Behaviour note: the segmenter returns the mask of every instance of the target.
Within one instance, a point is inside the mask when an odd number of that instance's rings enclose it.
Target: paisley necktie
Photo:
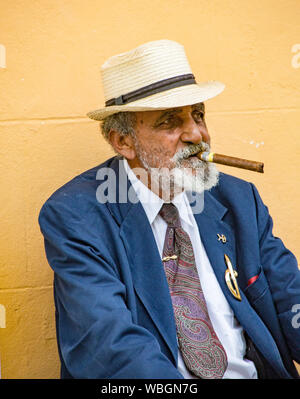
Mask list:
[[[227,367],[227,358],[226,353],[213,328],[208,312],[206,303],[196,267],[193,249],[189,235],[182,229],[177,208],[171,203],[167,203],[162,206],[159,214],[167,223],[167,228],[163,252],[164,267],[170,291],[176,323],[178,342],[181,353],[186,366],[192,373],[201,378],[210,379],[217,379],[222,377]]]

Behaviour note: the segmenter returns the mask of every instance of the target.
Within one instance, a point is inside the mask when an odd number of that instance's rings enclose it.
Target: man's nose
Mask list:
[[[205,123],[201,124],[197,124],[194,119],[191,117],[186,119],[182,127],[182,129],[181,140],[186,143],[199,144],[203,141],[207,142],[211,141],[209,136],[206,128]]]

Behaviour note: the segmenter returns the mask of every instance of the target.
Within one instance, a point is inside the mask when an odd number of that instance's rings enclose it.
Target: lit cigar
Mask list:
[[[205,152],[201,152],[197,154],[198,158],[202,160],[203,161],[216,163],[239,168],[245,169],[262,173],[264,172],[263,167],[264,169],[264,165],[262,162],[258,162],[239,158],[229,156],[206,151]]]

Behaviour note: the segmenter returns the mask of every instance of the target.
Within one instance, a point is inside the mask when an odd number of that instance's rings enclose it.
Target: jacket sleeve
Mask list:
[[[295,256],[286,248],[281,240],[273,235],[273,222],[267,208],[263,203],[255,187],[252,185],[253,190],[256,201],[260,242],[260,251],[262,266],[270,288],[277,312],[281,327],[286,339],[286,342],[291,352],[292,357],[296,362],[300,363],[300,273]]]
[[[81,220],[76,211],[68,206],[62,201],[48,200],[40,212],[39,221],[44,238],[46,254],[49,263],[55,273],[55,294],[56,306],[58,313],[57,328],[60,353],[69,372],[74,378],[119,378],[176,379],[183,378],[176,368],[162,352],[156,339],[149,331],[133,322],[132,315],[126,304],[126,287],[123,283],[117,267],[105,245],[99,245],[99,236],[92,226],[93,222],[89,223]]]

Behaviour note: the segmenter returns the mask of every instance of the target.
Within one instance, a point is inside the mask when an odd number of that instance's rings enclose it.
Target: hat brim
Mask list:
[[[169,108],[174,108],[182,106],[192,105],[201,102],[203,102],[218,95],[224,90],[225,86],[224,84],[218,81],[210,81],[204,83],[187,85],[171,89],[167,91],[160,92],[133,102],[122,105],[110,106],[102,108],[90,112],[86,115],[91,119],[100,121],[113,114],[120,112],[125,112],[150,111],[161,110]]]

